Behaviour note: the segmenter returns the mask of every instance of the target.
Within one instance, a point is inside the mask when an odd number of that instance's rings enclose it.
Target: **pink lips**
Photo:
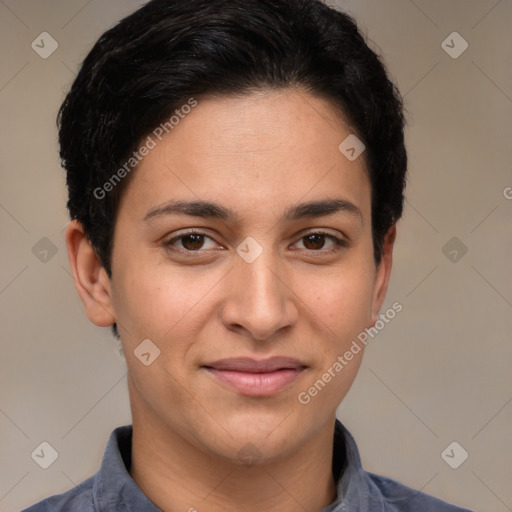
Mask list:
[[[274,357],[259,361],[249,358],[236,358],[219,360],[203,366],[208,372],[221,381],[246,396],[260,397],[273,395],[280,391],[293,382],[302,372],[306,367],[300,361],[285,357]]]

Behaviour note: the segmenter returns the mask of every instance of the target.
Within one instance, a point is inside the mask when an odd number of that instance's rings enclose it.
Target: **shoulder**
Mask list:
[[[472,512],[468,509],[459,507],[448,503],[420,491],[407,486],[387,477],[371,473],[367,473],[368,477],[377,488],[384,502],[390,506],[389,510],[395,512]]]
[[[341,461],[345,458],[343,474],[338,484],[338,495],[342,497],[342,501],[338,501],[335,508],[326,509],[330,512],[340,512],[344,510],[369,510],[383,512],[472,512],[471,510],[455,506],[387,477],[368,472],[363,468],[356,442],[350,433],[337,418],[335,429],[334,455],[332,460],[337,461],[337,466],[343,465]]]
[[[93,503],[92,490],[93,489],[94,477],[91,477],[75,487],[64,493],[49,497],[23,510],[22,512],[61,512],[73,510],[84,512],[97,512]]]

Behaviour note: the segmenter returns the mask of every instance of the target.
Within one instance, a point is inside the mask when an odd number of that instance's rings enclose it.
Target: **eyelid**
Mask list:
[[[171,246],[173,243],[180,240],[180,239],[189,235],[199,235],[204,237],[209,238],[217,243],[211,235],[204,231],[198,228],[191,228],[181,231],[180,231],[171,238],[165,241],[164,244],[165,246],[175,250],[182,253],[198,253],[205,252],[212,249],[203,250],[203,249],[194,251],[183,249],[177,249]]]
[[[335,248],[315,250],[301,249],[296,249],[298,250],[307,252],[311,254],[332,254],[338,252],[342,248],[349,246],[349,239],[345,236],[338,236],[329,231],[327,231],[321,228],[313,228],[306,232],[301,233],[296,243],[306,237],[310,235],[316,234],[323,235],[332,240],[335,244]]]
[[[333,233],[332,231],[327,230],[323,228],[309,228],[311,229],[304,231],[306,232],[301,232],[299,238],[301,238],[307,236],[311,234],[321,234],[329,236],[335,238],[343,239],[348,241],[348,237],[343,234],[339,235],[340,232]]]
[[[335,243],[337,247],[329,249],[312,250],[306,249],[296,249],[294,250],[304,251],[313,254],[326,254],[336,252],[341,248],[349,246],[349,239],[345,236],[337,236],[331,232],[321,228],[311,228],[309,231],[299,233],[297,240],[291,245],[294,245],[305,237],[315,234],[324,235]],[[199,228],[190,228],[179,232],[170,239],[165,241],[164,245],[173,251],[188,255],[198,254],[210,251],[213,249],[200,249],[193,251],[194,250],[181,249],[173,247],[172,244],[182,238],[193,234],[203,236],[212,240],[215,241],[214,238],[204,231]]]

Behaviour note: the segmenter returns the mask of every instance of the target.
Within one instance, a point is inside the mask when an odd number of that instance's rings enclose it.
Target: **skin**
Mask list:
[[[205,98],[143,159],[123,193],[115,229],[110,280],[77,222],[70,222],[66,238],[73,275],[90,321],[99,326],[118,324],[128,368],[128,381],[134,428],[130,474],[145,494],[163,511],[319,511],[336,499],[336,487],[331,470],[335,410],[348,391],[361,364],[363,349],[305,406],[298,401],[298,393],[306,391],[349,347],[360,332],[374,324],[385,297],[391,269],[395,227],[390,228],[379,265],[374,262],[371,223],[371,187],[363,155],[351,163],[337,148],[353,130],[328,101],[301,90],[288,90],[255,92],[242,97]],[[223,384],[201,367],[210,361],[233,357],[262,359],[276,355],[297,358],[308,367],[286,388],[268,397],[246,397]],[[162,215],[143,220],[150,210],[175,200],[210,200],[234,211],[239,217],[237,222],[180,215]],[[280,220],[285,209],[300,202],[341,198],[358,207],[362,215],[347,211],[290,221]],[[150,366],[142,365],[133,352],[148,337],[162,351]],[[248,237],[254,238],[264,251],[253,263],[247,263],[235,250]],[[201,242],[185,237],[172,242],[177,251],[193,253],[189,258],[169,249],[165,244],[191,227],[207,235]],[[249,444],[257,449],[258,461],[252,466],[245,465],[238,452]],[[322,229],[348,243],[338,247],[328,236],[322,241],[305,237]]]

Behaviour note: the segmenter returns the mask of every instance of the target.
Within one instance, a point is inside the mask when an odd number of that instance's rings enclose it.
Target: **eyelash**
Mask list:
[[[209,251],[201,249],[197,250],[178,249],[172,246],[173,243],[189,235],[197,235],[204,236],[213,240],[207,233],[195,230],[192,230],[187,232],[183,232],[164,243],[167,249],[173,252],[178,253],[187,257],[198,257],[202,253]],[[300,251],[305,251],[321,255],[327,255],[336,253],[342,248],[348,247],[348,242],[329,233],[320,229],[305,234],[297,241],[312,235],[324,235],[335,243],[336,246],[327,250],[318,250],[296,249]]]

